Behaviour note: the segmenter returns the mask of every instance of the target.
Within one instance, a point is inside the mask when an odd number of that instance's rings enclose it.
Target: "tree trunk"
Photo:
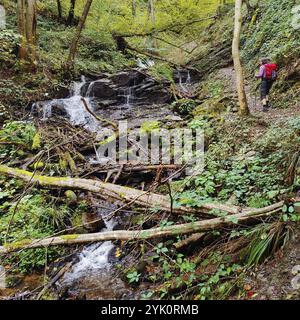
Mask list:
[[[63,20],[62,19],[62,11],[61,0],[57,0],[57,4],[58,16],[59,21]]]
[[[74,68],[74,64],[77,48],[80,37],[82,31],[88,15],[93,0],[87,0],[81,17],[78,24],[76,32],[71,44],[68,58],[67,63],[67,69],[69,70],[73,70]]]
[[[137,14],[136,7],[136,0],[132,0],[132,13],[133,17],[136,17],[136,12]]]
[[[68,16],[67,20],[67,24],[68,26],[72,26],[74,22],[74,16],[75,6],[76,0],[70,0],[70,7]]]
[[[0,245],[0,254],[4,254],[16,251],[22,249],[28,249],[52,246],[63,245],[85,244],[93,242],[104,241],[122,240],[125,241],[150,239],[171,236],[190,234],[204,232],[226,228],[242,223],[244,224],[251,221],[261,222],[263,217],[267,217],[281,211],[281,206],[277,204],[263,209],[254,209],[251,211],[245,212],[230,216],[188,223],[161,228],[161,227],[152,229],[129,231],[125,230],[111,231],[89,234],[72,234],[43,239],[38,239],[34,240],[30,239],[6,245],[2,247]]]
[[[236,75],[236,82],[239,102],[240,110],[240,114],[244,116],[249,115],[249,111],[247,99],[245,91],[243,71],[240,54],[240,39],[242,24],[242,0],[235,0],[235,18],[234,33],[232,47],[232,53]]]
[[[30,63],[32,70],[35,70],[37,63],[36,45],[37,39],[37,35],[36,31],[37,27],[37,9],[36,0],[18,0],[18,24],[19,32],[21,36],[21,41],[19,51],[19,56],[20,60],[24,60]]]
[[[148,7],[149,5],[149,16],[151,20],[152,28],[155,28],[156,21],[155,10],[155,6],[154,1],[156,0],[149,0]],[[153,48],[157,48],[158,46],[157,40],[152,36],[151,40]]]
[[[37,36],[36,32],[37,24],[37,9],[36,0],[27,0],[26,21],[26,35],[28,46],[28,50],[30,57],[29,56],[30,61],[34,64],[34,68],[37,62],[36,59],[36,50]]]
[[[0,164],[0,174],[6,175],[21,179],[29,183],[37,184],[43,187],[48,187],[72,189],[79,189],[96,193],[104,199],[112,202],[119,201],[131,205],[137,205],[143,208],[151,208],[156,207],[163,211],[173,212],[175,214],[196,214],[201,215],[204,217],[210,217],[209,211],[215,209],[232,214],[234,214],[241,212],[241,208],[236,206],[228,206],[223,204],[211,203],[207,203],[196,209],[182,206],[172,209],[171,204],[170,197],[164,195],[138,190],[133,188],[125,187],[96,180],[83,179],[64,177],[56,177],[40,176],[28,171],[11,168]]]
[[[26,39],[25,16],[25,1],[27,0],[18,0],[17,6],[18,26],[19,33],[21,37],[21,40],[19,50],[19,59],[21,60],[25,60],[27,56],[27,48],[26,43],[27,43]]]

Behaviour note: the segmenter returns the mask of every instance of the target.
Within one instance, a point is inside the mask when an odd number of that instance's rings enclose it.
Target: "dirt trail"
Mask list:
[[[267,123],[273,122],[273,123],[277,122],[281,122],[283,120],[288,120],[300,115],[300,104],[287,108],[270,108],[269,112],[262,112],[262,109],[260,101],[260,94],[258,89],[255,94],[250,91],[250,85],[246,82],[245,89],[250,110],[251,114],[256,117],[258,117],[263,120]],[[230,66],[219,70],[219,76],[225,80],[229,84],[228,91],[234,94],[236,91],[236,87],[235,72],[233,66]],[[271,92],[270,98],[271,96],[271,106],[274,99]]]
[[[250,287],[253,294],[253,299],[260,300],[300,300],[300,229],[296,230],[295,239],[290,244],[288,250],[277,252],[274,258],[260,266],[246,278],[246,282]]]
[[[252,299],[261,300],[300,299],[300,289],[295,288],[292,284],[293,280],[297,279],[300,287],[300,270],[297,277],[295,269],[300,267],[300,228],[295,229],[295,237],[286,250],[280,251],[271,259],[255,269],[246,279],[246,284],[251,288],[250,292],[254,295]],[[294,118],[300,115],[300,104],[285,109],[277,108],[271,108],[268,113],[263,112],[260,103],[259,90],[257,90],[256,96],[250,91],[250,86],[247,82],[245,89],[251,114],[269,124],[279,122],[284,122]],[[235,96],[236,89],[235,72],[232,66],[219,70],[219,77],[224,79],[228,83],[227,92]]]

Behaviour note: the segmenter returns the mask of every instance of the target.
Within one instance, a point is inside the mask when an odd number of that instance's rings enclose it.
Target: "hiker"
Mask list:
[[[262,104],[263,106],[263,112],[267,112],[268,111],[270,106],[269,103],[269,94],[273,84],[277,78],[277,65],[270,62],[272,61],[268,58],[264,58],[260,60],[260,68],[259,72],[256,76],[256,78],[261,79],[260,91]]]

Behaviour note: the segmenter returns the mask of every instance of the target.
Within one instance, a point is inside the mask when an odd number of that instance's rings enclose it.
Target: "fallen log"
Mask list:
[[[229,216],[200,221],[160,228],[154,228],[146,230],[133,230],[135,231],[120,230],[89,234],[74,234],[35,240],[22,240],[22,241],[4,245],[0,247],[0,254],[5,254],[22,249],[29,249],[62,245],[67,245],[84,244],[102,241],[122,240],[123,241],[142,240],[187,234],[200,233],[232,226],[243,223],[255,220],[259,221],[263,218],[270,216],[281,211],[281,205],[284,203],[277,203],[277,204],[261,209],[253,209],[253,210]]]
[[[0,165],[0,173],[9,176],[21,179],[29,183],[37,184],[42,187],[48,187],[72,189],[79,189],[92,192],[97,194],[104,199],[111,202],[120,201],[130,204],[135,204],[145,208],[156,208],[160,210],[180,214],[196,214],[201,215],[204,217],[210,217],[209,213],[211,210],[216,209],[231,214],[235,214],[240,213],[242,209],[240,207],[214,203],[207,203],[198,208],[190,208],[182,206],[175,208],[171,208],[171,200],[169,196],[143,191],[128,187],[107,183],[97,180],[63,177],[53,177],[43,176],[24,170],[17,169],[2,165]]]
[[[183,240],[179,241],[175,243],[174,242],[174,247],[178,250],[179,250],[191,244],[192,243],[198,242],[200,240],[205,236],[205,233],[197,233],[193,234],[187,238]]]

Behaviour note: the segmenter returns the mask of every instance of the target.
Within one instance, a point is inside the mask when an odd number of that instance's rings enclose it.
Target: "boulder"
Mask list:
[[[142,82],[146,77],[144,74],[135,70],[130,70],[128,71],[120,72],[116,74],[111,75],[109,78],[116,86],[121,87],[129,87],[134,86]]]
[[[97,213],[93,213],[87,212],[82,214],[82,223],[85,229],[89,231],[90,232],[97,232],[104,228],[105,228],[105,223],[101,217]]]
[[[117,91],[115,87],[111,81],[107,79],[101,79],[84,85],[81,90],[81,94],[84,96],[88,95],[88,96],[100,99],[110,99],[115,100],[117,96]]]

